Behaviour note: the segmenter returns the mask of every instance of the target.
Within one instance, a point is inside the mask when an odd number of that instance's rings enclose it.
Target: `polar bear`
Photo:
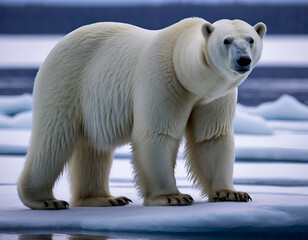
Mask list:
[[[130,199],[123,197],[114,197],[110,194],[108,180],[114,152],[116,147],[130,142],[132,147],[132,162],[134,167],[136,184],[145,206],[162,206],[189,205],[193,203],[193,199],[190,195],[180,193],[176,186],[174,171],[179,144],[182,138],[186,136],[186,160],[189,176],[209,201],[249,201],[250,197],[247,193],[238,192],[234,189],[232,181],[234,157],[233,121],[237,97],[237,86],[243,82],[260,58],[262,50],[262,39],[266,32],[266,26],[261,22],[252,27],[248,23],[238,20],[221,20],[212,24],[200,18],[188,18],[162,30],[153,31],[126,24],[109,22],[94,24],[82,27],[65,36],[52,50],[40,68],[35,81],[33,97],[33,126],[31,142],[24,168],[18,183],[18,191],[21,201],[28,207],[34,209],[65,209],[70,205],[65,201],[55,199],[52,189],[56,180],[67,164],[69,170],[72,195],[71,206],[115,206],[128,204]]]

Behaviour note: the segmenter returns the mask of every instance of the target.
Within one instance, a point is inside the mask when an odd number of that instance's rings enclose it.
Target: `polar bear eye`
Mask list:
[[[232,43],[233,39],[231,38],[225,38],[223,42],[225,44],[223,45],[228,45]]]
[[[248,40],[249,44],[253,44],[254,43],[254,39],[253,38],[249,38]]]

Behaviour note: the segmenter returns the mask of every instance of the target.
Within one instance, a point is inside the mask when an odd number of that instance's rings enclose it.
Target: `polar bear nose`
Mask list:
[[[238,65],[242,67],[247,67],[251,62],[251,60],[249,56],[241,56],[237,61]]]

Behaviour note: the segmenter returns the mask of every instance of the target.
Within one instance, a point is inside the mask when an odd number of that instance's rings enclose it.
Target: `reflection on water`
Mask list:
[[[124,233],[89,233],[85,234],[81,233],[39,233],[35,234],[31,233],[22,233],[24,234],[12,233],[4,234],[0,233],[0,240],[69,240],[103,240],[108,239],[125,240],[125,239],[129,240],[133,239],[142,240],[173,240],[180,239],[178,240],[190,239],[195,240],[199,239],[208,240],[240,240],[249,239],[254,240],[258,239],[262,240],[267,239],[277,239],[281,240],[286,239],[307,239],[308,235],[307,229],[296,229],[296,228],[291,231],[280,231],[276,229],[272,232],[270,230],[266,232],[241,231],[221,232],[193,233]]]
[[[106,236],[91,235],[77,234],[39,234],[35,235],[31,234],[20,234],[22,235],[18,235],[18,240],[91,240],[89,239],[98,240],[102,240],[113,239]]]
[[[117,239],[138,239],[136,238],[115,238],[107,236],[101,235],[95,235],[75,234],[0,234],[0,239],[7,240],[34,240],[93,240],[98,240]]]

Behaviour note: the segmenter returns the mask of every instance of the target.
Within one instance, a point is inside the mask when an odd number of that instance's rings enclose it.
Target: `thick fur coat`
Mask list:
[[[31,143],[24,168],[18,184],[18,191],[21,201],[31,209],[63,209],[68,207],[68,202],[55,199],[52,190],[54,183],[68,163],[72,195],[71,206],[114,206],[127,204],[130,200],[125,197],[114,197],[110,194],[108,181],[115,147],[131,142],[136,185],[147,206],[162,205],[188,205],[194,202],[190,195],[180,193],[176,186],[174,170],[179,143],[186,135],[186,158],[188,172],[192,180],[211,201],[248,201],[250,197],[245,193],[235,191],[232,181],[234,156],[233,121],[237,96],[237,87],[247,76],[259,60],[262,49],[262,39],[266,31],[264,23],[259,23],[253,27],[244,22],[224,20],[211,24],[200,18],[188,18],[162,30],[152,31],[121,23],[98,23],[82,27],[65,36],[52,50],[38,72],[35,83],[33,97],[33,126]]]

